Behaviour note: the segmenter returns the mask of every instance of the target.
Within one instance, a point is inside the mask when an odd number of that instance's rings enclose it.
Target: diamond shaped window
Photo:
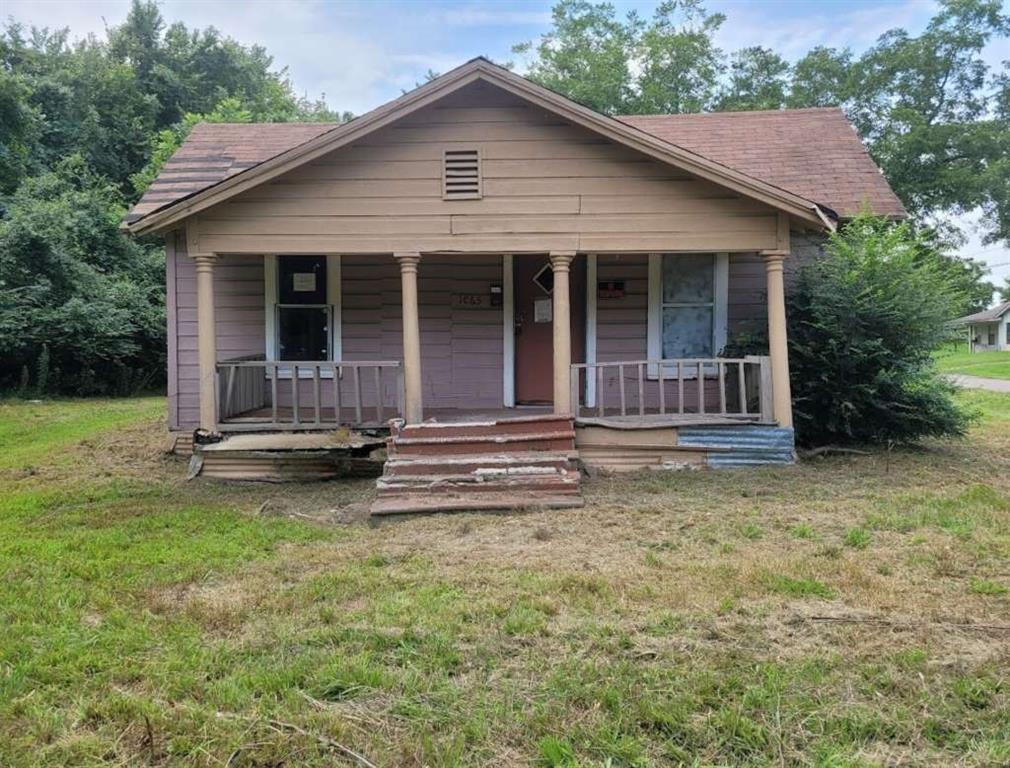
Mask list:
[[[548,263],[534,275],[533,280],[547,295],[552,295],[554,284],[554,275],[551,267]]]

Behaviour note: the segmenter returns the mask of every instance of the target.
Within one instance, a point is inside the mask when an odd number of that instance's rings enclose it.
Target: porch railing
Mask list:
[[[260,355],[222,361],[217,364],[219,421],[227,430],[307,430],[330,429],[342,425],[361,427],[380,426],[403,413],[403,386],[402,369],[399,361],[265,361]]]
[[[576,415],[614,416],[679,415],[710,415],[766,422],[773,421],[770,357],[765,356],[749,356],[741,358],[656,359],[578,363],[571,365],[571,396],[573,411]]]

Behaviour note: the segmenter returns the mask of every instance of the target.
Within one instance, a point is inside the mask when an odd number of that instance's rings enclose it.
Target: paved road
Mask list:
[[[980,389],[997,392],[1010,393],[1010,380],[997,379],[958,374],[950,374],[945,377],[959,387],[973,389]]]

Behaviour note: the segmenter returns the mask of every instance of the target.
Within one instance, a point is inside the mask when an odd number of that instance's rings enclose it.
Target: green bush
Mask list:
[[[80,156],[72,156],[59,163],[53,171],[25,181],[11,199],[5,218],[0,218],[0,389],[18,389],[35,394],[126,394],[163,383],[165,366],[164,256],[160,248],[126,239],[117,229],[124,207],[117,189],[89,170]]]
[[[953,401],[954,387],[938,376],[931,353],[951,338],[950,320],[966,302],[966,282],[950,267],[951,255],[938,252],[932,243],[910,227],[863,214],[829,237],[823,256],[802,266],[786,297],[792,396],[797,443],[804,445],[859,443],[910,443],[928,436],[962,436],[971,418]],[[725,350],[727,355],[768,354],[765,328],[740,333]]]
[[[869,216],[861,216],[830,237],[823,257],[803,267],[788,300],[791,379],[797,438],[802,444],[911,442],[927,436],[963,435],[970,418],[952,401],[953,387],[936,374],[931,353],[949,337],[948,322],[964,299],[938,254],[906,224],[895,225]]]

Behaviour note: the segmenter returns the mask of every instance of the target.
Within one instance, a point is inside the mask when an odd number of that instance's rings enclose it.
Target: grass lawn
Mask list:
[[[380,766],[645,766],[650,765],[985,766],[1010,763],[1010,396],[968,391],[960,396],[984,414],[968,439],[873,455],[824,458],[792,468],[596,478],[587,483],[586,509],[505,515],[443,515],[367,524],[362,511],[372,492],[370,480],[297,486],[229,485],[184,480],[184,463],[164,456],[160,400],[1,404],[0,420],[0,766],[358,766],[351,751]]]
[[[936,355],[936,362],[938,369],[945,373],[962,374],[989,378],[1010,379],[1010,352],[982,352],[972,353],[965,351],[962,344],[957,351],[944,350]]]

